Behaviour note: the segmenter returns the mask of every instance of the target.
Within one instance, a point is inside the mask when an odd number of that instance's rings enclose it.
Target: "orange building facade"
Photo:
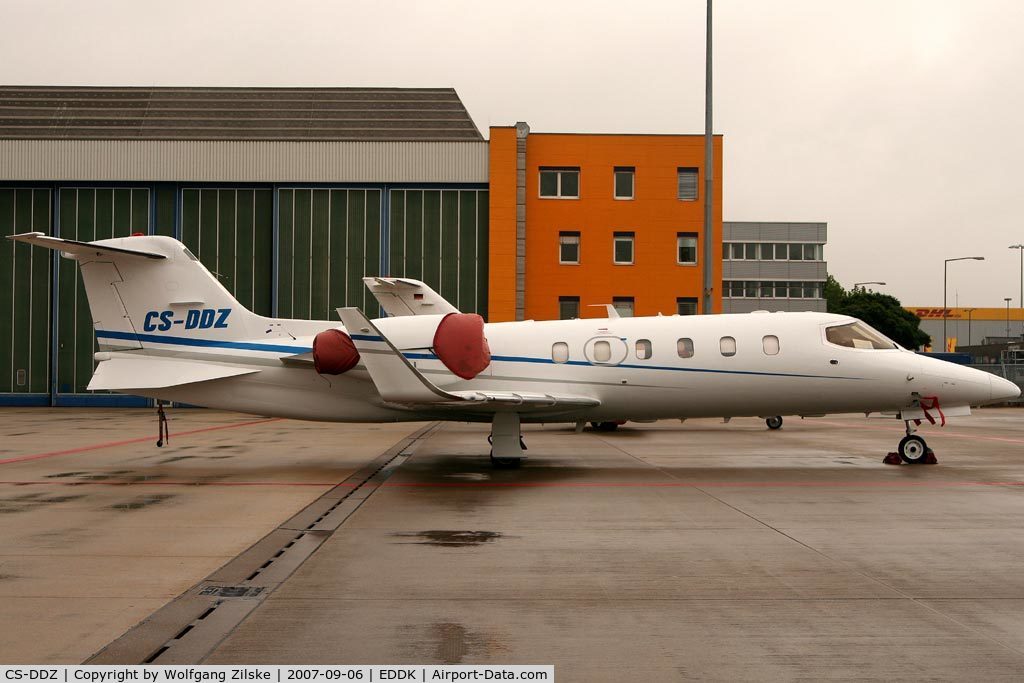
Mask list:
[[[710,264],[704,264],[704,139],[702,135],[619,135],[531,133],[526,125],[490,128],[489,303],[489,321],[607,316],[602,304],[615,304],[623,315],[643,315],[700,313],[704,267],[712,267],[713,312],[721,312],[722,200],[722,137],[714,137],[713,256]]]

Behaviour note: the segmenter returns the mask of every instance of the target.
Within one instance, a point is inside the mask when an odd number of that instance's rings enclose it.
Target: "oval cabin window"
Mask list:
[[[602,363],[608,363],[611,359],[611,347],[609,342],[601,340],[594,343],[593,352],[595,362]]]
[[[564,342],[555,342],[552,347],[552,360],[556,363],[567,363],[569,356],[568,345]]]
[[[644,339],[636,340],[636,357],[641,360],[646,360],[651,358],[653,354],[652,344],[650,340]]]
[[[722,355],[728,357],[736,355],[737,348],[736,341],[733,337],[729,336],[720,338],[720,349]]]
[[[694,354],[694,347],[692,339],[688,338],[680,338],[677,342],[677,351],[680,358],[691,358]]]
[[[777,355],[780,350],[780,343],[778,337],[774,335],[767,335],[763,337],[763,350],[766,355]]]

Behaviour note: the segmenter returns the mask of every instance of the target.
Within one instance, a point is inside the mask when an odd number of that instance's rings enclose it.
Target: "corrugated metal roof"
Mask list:
[[[482,137],[454,89],[356,88],[179,88],[0,86],[0,139],[163,140],[398,141],[481,141]]]

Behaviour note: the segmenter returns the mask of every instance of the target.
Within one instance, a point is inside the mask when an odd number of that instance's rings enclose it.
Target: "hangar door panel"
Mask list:
[[[381,213],[381,193],[380,189],[310,188],[284,188],[279,190],[278,315],[287,318],[337,321],[336,307],[356,306],[374,318],[378,315],[378,304],[362,283],[362,277],[380,275]]]
[[[488,243],[488,191],[472,189],[432,190],[403,189],[390,191],[389,271],[390,276],[416,278],[425,282],[462,311],[487,315]]]
[[[273,197],[271,189],[231,188],[223,189],[183,188],[182,193],[181,222],[182,241],[233,296],[245,307],[261,315],[271,316]]]
[[[148,188],[114,187],[67,187],[59,189],[59,235],[63,238],[84,241],[90,241],[129,236],[135,232],[148,233],[150,224],[150,192]],[[97,351],[92,319],[81,275],[76,264],[63,259],[58,271],[58,284],[59,288],[57,381],[59,394],[85,393],[95,365],[93,354]]]
[[[50,310],[52,252],[1,238],[12,234],[36,231],[49,233],[51,222],[51,191],[47,188],[0,188],[0,393],[22,393],[49,394],[50,344]]]

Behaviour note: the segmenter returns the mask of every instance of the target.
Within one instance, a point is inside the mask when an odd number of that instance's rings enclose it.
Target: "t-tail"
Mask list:
[[[252,313],[240,304],[185,246],[173,238],[161,236],[139,236],[84,242],[48,237],[40,232],[11,236],[13,240],[60,251],[65,256],[78,262],[92,315],[99,348],[103,351],[142,349],[171,341],[200,346],[235,340],[265,339],[269,336],[291,338],[291,330],[274,330],[281,323]]]

